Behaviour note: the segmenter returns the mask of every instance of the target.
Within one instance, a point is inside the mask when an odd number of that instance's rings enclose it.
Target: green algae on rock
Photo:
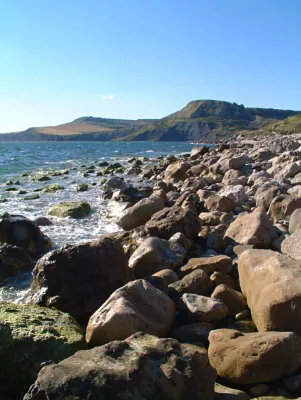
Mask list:
[[[84,217],[88,214],[91,209],[89,203],[85,202],[62,202],[64,203],[60,203],[53,205],[49,211],[49,214],[58,217],[62,218],[70,216],[71,217],[76,218],[80,218]]]
[[[64,187],[60,185],[56,184],[50,184],[52,185],[45,186],[42,190],[42,192],[47,193],[53,193],[60,190],[64,190]]]
[[[87,191],[88,189],[88,184],[84,183],[79,184],[76,188],[76,191],[81,191],[79,192]]]
[[[32,305],[22,305],[11,303],[0,303],[0,356],[1,360],[0,367],[0,395],[12,399],[20,399],[36,378],[42,363],[51,361],[58,362],[72,355],[77,351],[86,348],[86,344],[81,329],[75,320],[67,314],[60,311]]]

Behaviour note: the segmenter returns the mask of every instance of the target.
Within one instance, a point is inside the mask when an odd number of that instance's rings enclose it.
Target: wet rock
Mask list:
[[[31,305],[22,305],[11,303],[0,303],[0,352],[1,356],[0,371],[0,384],[1,398],[7,396],[8,399],[17,400],[21,399],[28,388],[35,380],[41,364],[50,360],[58,362],[70,356],[80,349],[85,349],[86,345],[81,329],[71,316],[58,311]]]
[[[14,246],[7,244],[2,244],[0,247],[0,282],[5,279],[12,276],[17,275],[19,272],[29,270],[33,268],[33,263],[31,258],[26,251],[22,248]]]
[[[246,245],[252,245],[258,248],[269,248],[274,241],[278,238],[277,231],[272,222],[268,216],[265,212],[256,211],[249,214],[246,213],[238,215],[235,221],[231,223],[224,236],[232,241],[237,244]]]
[[[55,216],[61,218],[69,217],[78,218],[82,218],[88,215],[89,212],[91,208],[89,203],[85,202],[62,202],[64,203],[59,203],[52,206],[48,213],[49,213],[49,215]]]
[[[242,293],[246,296],[249,307],[252,313],[252,318],[260,332],[267,331],[291,331],[301,335],[301,325],[300,321],[301,309],[301,275],[300,262],[291,259],[286,256],[270,250],[247,250],[241,254],[238,260],[238,266],[240,282]]]
[[[32,301],[43,306],[54,307],[58,309],[69,313],[81,323],[85,323],[97,308],[106,301],[111,294],[117,289],[127,283],[128,279],[128,262],[121,245],[118,240],[108,237],[103,237],[96,241],[73,246],[69,245],[64,246],[60,249],[51,252],[47,254],[38,261],[33,272],[34,277],[32,285],[33,297]]]
[[[141,331],[161,337],[166,335],[170,328],[173,320],[175,309],[175,304],[168,296],[145,280],[135,280],[116,290],[102,306],[93,314],[89,320],[86,333],[86,339],[88,343],[98,346],[109,342],[113,340],[122,340],[137,332]]]
[[[34,224],[35,223],[39,226],[50,226],[54,224],[47,218],[45,217],[38,217],[34,220]]]
[[[105,189],[121,189],[126,187],[127,186],[126,182],[122,179],[114,176],[114,177],[109,178],[106,182],[104,186]]]
[[[42,190],[43,193],[54,193],[61,190],[64,190],[64,187],[60,185],[56,184],[52,184],[52,185],[45,186]]]
[[[117,221],[117,224],[123,228],[123,229],[128,231],[136,228],[139,226],[143,225],[150,220],[153,215],[164,208],[164,202],[160,196],[150,196],[149,198],[143,199],[139,201],[133,206],[125,210]]]
[[[132,255],[129,260],[129,266],[136,278],[141,278],[145,276],[150,275],[165,269],[173,269],[182,264],[186,251],[183,247],[178,251],[174,251],[170,242],[166,240],[155,237],[145,239],[142,243]]]
[[[231,272],[232,268],[232,262],[231,258],[227,256],[220,255],[218,256],[209,257],[191,258],[184,266],[179,269],[178,273],[180,277],[182,277],[190,273],[195,270],[202,270],[208,274],[212,273],[216,271],[227,273]]]
[[[27,251],[31,255],[38,255],[43,254],[48,251],[52,244],[49,238],[46,237],[35,223],[25,217],[18,215],[3,214],[0,219],[0,242],[10,244],[15,246],[20,247]]]
[[[228,310],[228,314],[229,316],[233,316],[241,312],[247,308],[247,303],[246,299],[243,295],[243,294],[235,290],[224,284],[221,284],[216,287],[211,296],[213,299],[217,299],[221,301],[227,306]]]
[[[178,232],[182,233],[189,239],[195,240],[199,232],[201,227],[201,223],[199,217],[193,211],[174,206],[175,207],[169,208],[165,208],[152,216],[151,220],[146,223],[146,232],[150,235],[159,237],[163,239],[168,239]]]
[[[88,190],[88,184],[84,183],[80,183],[78,186],[77,184],[76,191],[83,192]]]
[[[209,339],[210,344],[208,352],[210,363],[217,370],[218,376],[231,382],[241,384],[254,384],[273,381],[294,373],[301,366],[301,338],[294,333],[290,332],[280,332],[254,333],[244,334],[238,331],[225,329],[219,329],[210,332]]]
[[[110,399],[123,400],[127,398],[133,400],[185,400],[189,398],[201,398],[205,400],[214,400],[214,383],[216,376],[215,370],[209,366],[207,356],[198,351],[180,343],[173,339],[159,339],[153,336],[138,333],[123,341],[115,341],[104,346],[80,352],[56,365],[45,367],[40,373],[35,383],[29,390],[24,400],[46,400],[47,398],[83,400],[94,399]],[[91,376],[98,378],[91,380]]]

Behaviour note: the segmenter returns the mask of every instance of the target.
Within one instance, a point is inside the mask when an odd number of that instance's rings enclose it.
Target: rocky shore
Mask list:
[[[273,136],[253,141],[238,138],[230,143],[217,143],[215,148],[199,145],[188,154],[162,157],[152,161],[134,158],[128,160],[126,165],[117,164],[92,165],[83,173],[101,177],[106,200],[119,203],[119,214],[115,217],[120,231],[85,243],[69,245],[54,249],[51,239],[43,233],[43,226],[52,223],[51,218],[83,218],[91,212],[88,193],[85,201],[54,203],[47,214],[35,222],[23,216],[4,213],[0,219],[0,282],[23,271],[32,271],[33,279],[29,304],[0,303],[0,400],[105,400],[110,399],[157,400],[235,400],[287,398],[297,400],[301,395],[301,141],[298,137]],[[89,185],[84,181],[76,188],[80,192],[89,191]],[[49,191],[62,189],[46,184]],[[135,177],[136,185],[132,184],[130,177]]]

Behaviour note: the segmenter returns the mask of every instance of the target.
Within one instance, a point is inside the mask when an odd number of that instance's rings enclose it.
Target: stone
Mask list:
[[[78,218],[82,218],[88,215],[91,208],[88,202],[64,202],[62,203],[58,203],[52,206],[49,211],[48,210],[49,215],[55,216],[61,218],[69,217]]]
[[[78,350],[86,348],[83,333],[78,324],[74,321],[72,317],[57,310],[52,310],[32,305],[24,305],[1,302],[0,307],[0,353],[1,357],[0,370],[0,385],[1,399],[6,396],[8,399],[15,400],[22,398],[29,386],[34,382],[43,362],[50,362],[48,361],[58,362],[72,355]]]
[[[275,223],[280,220],[289,220],[290,217],[295,210],[301,208],[301,198],[288,195],[281,195],[274,198],[270,205],[269,212],[270,215],[274,222]]]
[[[301,245],[300,247],[301,239],[301,228],[300,228],[290,235],[283,240],[281,244],[281,252],[295,260],[297,260],[301,262]]]
[[[84,183],[81,183],[77,185],[76,190],[77,191],[82,192],[87,191],[89,187],[88,188],[88,184]]]
[[[49,238],[42,233],[38,226],[34,222],[27,218],[23,216],[17,215],[12,215],[5,213],[0,218],[0,242],[23,248],[25,250],[32,256],[37,256],[43,254],[48,251],[52,244]]]
[[[190,164],[185,162],[177,161],[168,166],[165,171],[164,175],[166,179],[175,182],[184,181],[187,177],[187,172],[190,167]]]
[[[32,301],[43,306],[54,307],[70,314],[81,323],[86,323],[89,318],[108,298],[114,291],[128,282],[129,271],[127,258],[119,241],[110,237],[103,237],[98,240],[77,245],[72,246],[68,245],[47,254],[38,260],[33,272],[33,281],[32,286],[33,296]]]
[[[164,269],[154,274],[153,275],[153,276],[162,278],[166,283],[168,285],[173,283],[179,280],[177,273],[170,269]]]
[[[221,195],[230,199],[237,205],[241,205],[246,201],[248,197],[246,194],[245,189],[243,185],[229,185],[223,190],[219,193],[220,197]]]
[[[202,146],[196,147],[191,150],[190,154],[190,158],[193,160],[194,160],[200,157],[209,152],[209,148],[206,146]]]
[[[175,206],[171,208],[165,208],[153,215],[151,219],[147,222],[145,226],[146,233],[151,236],[155,236],[159,237],[163,239],[169,239],[175,234],[179,232],[182,233],[189,239],[195,240],[200,232],[201,224],[200,220],[197,214],[190,210],[184,209],[178,206]]]
[[[174,328],[170,333],[170,337],[176,338],[178,340],[182,342],[195,342],[208,343],[208,337],[211,330],[213,330],[213,325],[209,323],[205,322],[198,322],[196,323],[191,323],[179,326]]]
[[[129,265],[135,277],[139,278],[156,273],[164,269],[174,269],[182,264],[186,251],[182,246],[179,251],[174,251],[173,247],[171,242],[157,237],[151,237],[144,240],[131,256],[129,260]]]
[[[107,189],[121,189],[126,187],[127,186],[126,182],[122,179],[118,177],[114,176],[114,177],[109,178],[104,185],[104,188]]]
[[[184,276],[182,279],[170,284],[169,287],[170,297],[175,298],[182,296],[185,293],[192,293],[202,295],[208,295],[212,293],[213,285],[207,273],[201,270],[195,270],[190,273]]]
[[[207,257],[192,258],[188,260],[187,264],[180,268],[178,272],[179,277],[182,277],[190,273],[195,270],[202,270],[208,274],[210,274],[216,271],[224,273],[230,273],[232,269],[232,260],[229,256],[217,255],[219,256]]]
[[[209,337],[209,346],[208,353],[210,364],[217,370],[218,376],[233,383],[242,384],[254,384],[274,381],[297,371],[301,364],[301,338],[294,333],[290,332],[276,332],[254,333],[244,334],[235,330],[223,329],[219,329],[210,332]]]
[[[211,296],[213,299],[217,299],[223,302],[227,306],[228,310],[228,314],[229,316],[233,316],[241,312],[247,308],[247,303],[246,299],[243,295],[243,294],[235,290],[224,284],[221,284],[216,287]]]
[[[64,190],[64,187],[60,185],[56,184],[50,184],[52,185],[45,186],[42,190],[43,193],[54,193],[61,190]]]
[[[274,241],[278,238],[277,231],[272,222],[268,216],[265,212],[256,211],[250,214],[244,213],[239,215],[234,222],[232,222],[226,231],[224,237],[229,239],[233,242],[237,244],[246,245],[252,245],[257,248],[269,248]]]
[[[50,226],[54,224],[47,218],[45,217],[37,217],[33,222],[39,226]]]
[[[216,211],[222,212],[226,212],[226,213],[233,210],[237,205],[231,198],[224,196],[215,195],[208,197],[205,201],[205,203],[206,207],[209,212]]]
[[[298,209],[297,209],[291,214],[289,222],[289,233],[291,234],[300,229],[301,227],[301,208],[300,208]]]
[[[164,202],[160,196],[151,196],[141,200],[137,202],[133,207],[127,208],[117,220],[117,224],[125,230],[129,231],[138,227],[145,224],[146,222],[150,220],[153,215],[164,208]]]
[[[286,256],[270,250],[247,250],[241,254],[238,260],[238,265],[240,284],[242,292],[245,296],[252,314],[252,318],[259,332],[272,331],[291,331],[301,335],[301,275],[300,262],[291,259]]]
[[[233,289],[236,289],[236,281],[230,275],[221,273],[222,272],[215,271],[214,273],[210,275],[210,279],[214,284],[216,286],[220,286],[218,285],[224,284]]]
[[[256,191],[256,192],[254,197],[256,202],[256,206],[260,208],[263,212],[268,210],[273,199],[277,196],[285,192],[284,188],[276,182],[272,181],[268,181],[266,184],[260,185]]]
[[[244,391],[236,389],[226,387],[216,382],[215,385],[215,399],[218,400],[250,400],[250,398]]]
[[[208,363],[207,355],[186,345],[182,345],[175,339],[161,339],[141,333],[137,333],[124,341],[114,341],[103,346],[80,352],[56,365],[47,366],[41,370],[36,381],[25,396],[23,400],[35,400],[58,399],[86,400],[91,399],[105,400],[109,399],[120,400],[130,399],[135,400],[185,400],[189,398],[193,399],[214,400],[214,384],[216,377],[216,372]]]
[[[180,309],[182,314],[184,314],[184,318],[192,322],[213,322],[225,319],[228,313],[228,309],[224,302],[217,299],[207,297],[191,293],[186,293],[181,297]]]
[[[98,346],[109,342],[113,340],[122,340],[139,331],[162,337],[167,334],[173,321],[175,310],[175,304],[168,296],[145,280],[140,279],[130,282],[124,286],[116,290],[102,306],[90,317],[87,328],[86,335],[86,339],[89,344]]]
[[[22,248],[14,246],[7,244],[2,244],[0,247],[0,282],[4,280],[9,277],[14,276],[23,271],[30,271],[33,267],[33,262],[31,258],[27,252]]]

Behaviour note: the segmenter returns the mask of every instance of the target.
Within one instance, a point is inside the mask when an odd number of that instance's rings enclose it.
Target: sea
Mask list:
[[[184,142],[0,142],[0,214],[6,212],[25,216],[31,219],[39,217],[46,217],[51,206],[56,203],[66,201],[88,201],[92,209],[91,213],[85,218],[79,219],[49,217],[54,224],[40,228],[53,241],[53,249],[66,244],[76,244],[95,239],[104,234],[110,234],[121,230],[116,224],[114,218],[118,212],[119,204],[104,199],[102,187],[102,176],[98,177],[94,174],[84,177],[83,175],[87,167],[106,161],[110,164],[117,162],[128,167],[127,159],[134,157],[145,157],[145,163],[153,164],[155,158],[160,156],[185,154],[198,144]],[[23,304],[29,298],[32,275],[29,271],[4,281],[0,282],[0,301],[12,301]],[[31,179],[36,176],[41,176],[60,171],[64,172],[67,168],[69,173],[53,177],[48,181],[42,182]],[[65,188],[54,193],[34,192],[39,189],[51,184],[57,184]],[[79,192],[75,189],[80,182],[89,184],[89,190],[85,192]],[[138,177],[131,175],[124,175],[125,180],[134,185],[138,184]],[[38,194],[40,198],[32,200],[26,199],[27,195]],[[101,169],[97,167],[96,171]]]

